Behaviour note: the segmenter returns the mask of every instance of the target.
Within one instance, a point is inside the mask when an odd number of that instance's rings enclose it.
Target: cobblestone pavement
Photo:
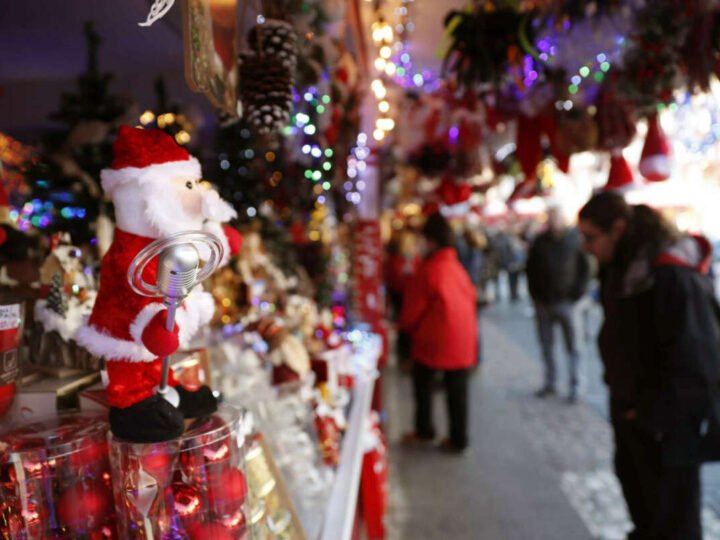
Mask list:
[[[515,501],[516,523],[508,527],[500,525],[479,530],[506,510],[503,491],[499,485],[493,499],[476,494],[465,485],[477,482],[482,489],[488,489],[486,479],[462,469],[460,475],[452,466],[425,455],[420,459],[395,445],[401,431],[410,427],[411,404],[407,381],[392,369],[385,390],[391,446],[391,479],[389,537],[394,540],[436,538],[499,540],[579,539],[622,540],[629,529],[630,524],[617,480],[611,471],[612,439],[606,408],[607,393],[601,379],[602,369],[594,344],[588,340],[581,366],[581,403],[568,405],[561,395],[542,401],[532,395],[541,382],[541,369],[531,306],[526,300],[513,305],[501,301],[483,311],[481,327],[484,345],[484,362],[472,385],[472,422],[473,449],[479,469],[492,468],[496,470],[496,482],[525,485],[525,493],[538,489],[545,490],[545,519],[537,509],[538,499],[531,497]],[[704,506],[703,517],[706,540],[720,540],[720,466],[705,466],[703,473]],[[456,489],[470,497],[464,507],[449,489],[436,502],[435,508],[419,505],[414,490],[442,485],[444,475],[457,484]],[[475,525],[446,536],[448,521],[460,517]],[[600,318],[596,308],[590,312],[588,333],[593,341]],[[559,381],[567,381],[563,352],[558,350]],[[581,533],[567,508],[585,524]],[[537,523],[536,529],[522,528],[523,520]],[[523,456],[519,462],[511,462],[514,452]],[[555,528],[544,526],[548,519],[556,522]],[[422,484],[416,483],[419,475],[426,477]],[[503,426],[493,424],[500,417]]]

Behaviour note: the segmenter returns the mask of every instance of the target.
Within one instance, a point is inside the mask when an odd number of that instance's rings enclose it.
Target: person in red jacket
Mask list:
[[[432,421],[432,396],[433,380],[439,372],[444,374],[444,383],[448,407],[450,432],[449,437],[440,445],[444,450],[463,451],[468,445],[467,427],[468,419],[468,373],[477,361],[478,335],[476,309],[476,292],[470,278],[460,262],[453,246],[453,231],[441,213],[435,213],[429,217],[422,231],[428,254],[407,289],[400,318],[400,328],[410,334],[412,343],[411,353],[414,360],[413,376],[415,407],[415,432],[405,435],[405,442],[431,442],[436,437]]]

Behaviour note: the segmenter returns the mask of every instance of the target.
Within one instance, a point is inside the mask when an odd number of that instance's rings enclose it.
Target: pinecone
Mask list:
[[[63,284],[62,275],[58,272],[53,275],[53,277],[51,281],[49,295],[47,301],[47,307],[62,317],[63,317],[67,314],[68,306],[67,298],[63,290]]]
[[[261,56],[254,52],[248,51],[240,54],[240,92],[246,117],[251,124],[255,126],[260,134],[267,135],[278,131],[289,123],[292,104],[292,80],[291,73],[279,57],[266,55]]]
[[[259,47],[262,47],[262,54],[270,56],[275,56],[282,59],[284,65],[294,73],[297,65],[297,38],[292,26],[287,22],[275,19],[267,19],[264,23],[254,26],[250,31],[248,35],[248,42],[251,49],[258,53],[260,52]],[[258,32],[260,33],[262,39],[258,40]]]

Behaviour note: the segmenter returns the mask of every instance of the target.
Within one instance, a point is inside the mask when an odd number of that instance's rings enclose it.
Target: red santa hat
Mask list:
[[[647,119],[648,129],[639,165],[639,171],[648,181],[662,181],[668,179],[671,175],[671,171],[670,146],[658,120],[657,115],[654,114]]]
[[[110,195],[117,186],[130,182],[139,185],[158,182],[180,176],[196,179],[201,177],[200,163],[183,148],[179,146],[171,136],[160,130],[135,128],[125,125],[120,127],[117,139],[113,145],[114,159],[109,169],[104,169],[101,173],[102,187]]]
[[[611,163],[608,180],[603,189],[607,191],[615,190],[624,188],[634,183],[634,175],[621,150],[614,151],[611,155]]]

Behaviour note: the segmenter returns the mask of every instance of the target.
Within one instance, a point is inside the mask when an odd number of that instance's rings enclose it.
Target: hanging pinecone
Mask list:
[[[47,308],[64,318],[68,309],[68,303],[67,298],[63,290],[63,282],[62,275],[57,271],[53,276],[51,281],[49,295],[47,301]]]
[[[277,132],[289,123],[292,104],[292,80],[291,73],[278,56],[260,55],[252,51],[247,51],[240,54],[240,90],[245,116],[252,125],[256,127],[260,134],[267,135]]]
[[[264,23],[254,26],[250,31],[248,35],[248,42],[251,49],[259,53],[261,46],[263,55],[276,56],[282,59],[284,65],[294,73],[297,65],[297,38],[292,25],[284,21],[275,19],[266,19]],[[258,31],[260,34],[260,39],[258,39]]]

